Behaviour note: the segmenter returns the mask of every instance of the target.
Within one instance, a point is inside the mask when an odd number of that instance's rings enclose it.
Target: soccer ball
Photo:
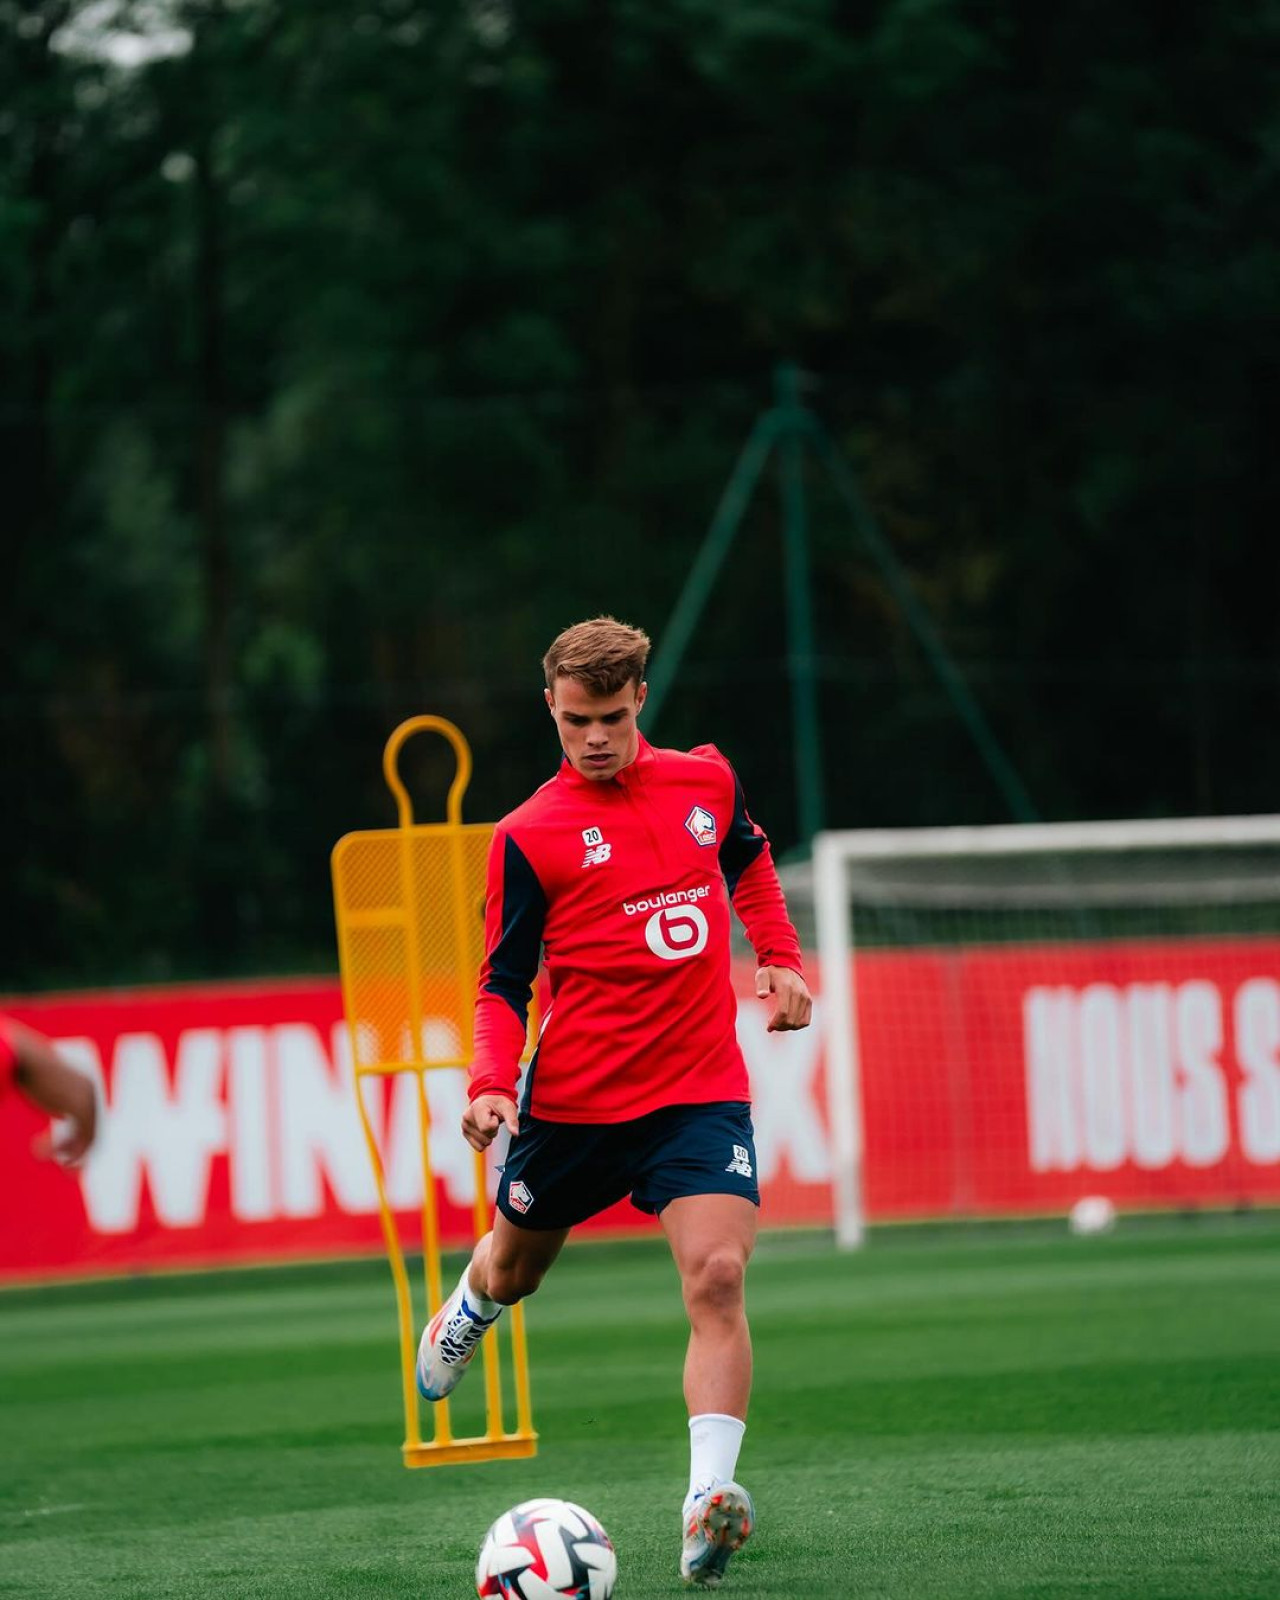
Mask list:
[[[598,1521],[582,1507],[561,1499],[545,1498],[523,1502],[498,1518],[489,1529],[481,1547],[476,1572],[477,1594],[481,1597],[502,1597],[506,1600],[611,1600],[616,1578],[616,1555],[610,1539]]]
[[[1068,1224],[1071,1232],[1078,1235],[1094,1235],[1110,1231],[1115,1226],[1116,1216],[1114,1205],[1107,1197],[1092,1195],[1079,1199],[1070,1210]]]

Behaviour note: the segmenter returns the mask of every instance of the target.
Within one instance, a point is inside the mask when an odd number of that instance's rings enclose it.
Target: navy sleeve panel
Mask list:
[[[547,908],[545,893],[530,863],[509,833],[504,842],[501,931],[487,958],[482,990],[505,1000],[524,1024],[540,962],[542,936]]]
[[[732,900],[743,872],[758,859],[766,847],[765,837],[748,816],[741,784],[734,772],[734,813],[719,850],[719,862]]]

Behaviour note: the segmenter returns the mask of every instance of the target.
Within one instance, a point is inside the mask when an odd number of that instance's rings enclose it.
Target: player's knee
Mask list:
[[[737,1311],[743,1301],[746,1263],[741,1254],[734,1249],[724,1248],[711,1251],[687,1273],[684,1286],[685,1300],[691,1310],[703,1309],[715,1312]]]
[[[521,1260],[495,1261],[491,1257],[488,1266],[488,1293],[490,1298],[501,1305],[512,1305],[534,1293],[539,1286],[545,1273],[545,1268],[538,1264]]]

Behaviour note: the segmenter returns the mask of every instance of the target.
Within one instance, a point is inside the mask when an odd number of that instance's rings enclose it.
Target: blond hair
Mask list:
[[[619,693],[629,683],[642,681],[650,648],[650,640],[644,632],[605,615],[575,624],[558,635],[542,659],[547,688],[554,694],[557,679],[567,677],[574,679],[595,696],[604,697]]]

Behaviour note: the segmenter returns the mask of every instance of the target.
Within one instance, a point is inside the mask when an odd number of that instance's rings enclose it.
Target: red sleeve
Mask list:
[[[720,844],[719,859],[734,909],[743,924],[760,966],[784,966],[804,976],[799,940],[788,914],[766,834],[749,816],[741,784],[728,761],[712,746],[702,748],[715,754],[728,769],[733,784],[734,798],[732,819]]]
[[[782,966],[804,975],[798,934],[789,919],[780,883],[766,840],[765,849],[742,873],[732,897],[732,903],[746,930],[760,966]]]
[[[528,1010],[541,956],[542,933],[546,914],[546,898],[535,872],[514,838],[499,824],[490,847],[486,901],[486,955],[480,971],[474,1018],[475,1053],[469,1076],[469,1099],[488,1093],[504,1094],[514,1099],[520,1059],[526,1043]]]
[[[7,1019],[0,1015],[0,1093],[5,1092],[15,1076],[17,1064],[17,1056],[8,1031]]]

